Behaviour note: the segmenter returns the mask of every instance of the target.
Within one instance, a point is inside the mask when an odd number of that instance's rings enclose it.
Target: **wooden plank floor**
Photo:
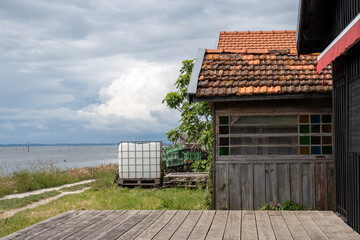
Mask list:
[[[201,211],[184,210],[180,211],[170,210],[161,210],[157,211],[145,210],[95,211],[70,211],[54,217],[2,238],[2,240],[13,239],[125,239],[225,239],[360,239],[360,235],[354,231],[332,212],[328,211],[214,211],[207,210]]]

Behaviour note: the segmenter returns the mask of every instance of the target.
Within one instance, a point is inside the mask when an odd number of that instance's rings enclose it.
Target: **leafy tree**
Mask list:
[[[163,101],[169,108],[178,110],[181,114],[180,125],[166,134],[169,141],[175,142],[185,134],[187,136],[186,143],[194,143],[199,144],[204,148],[208,154],[208,159],[194,162],[192,166],[195,171],[209,171],[211,166],[213,137],[212,118],[211,111],[208,103],[203,102],[195,103],[189,103],[187,95],[188,87],[192,70],[194,64],[194,60],[186,60],[182,62],[182,67],[180,70],[180,75],[175,83],[176,91],[168,93]]]

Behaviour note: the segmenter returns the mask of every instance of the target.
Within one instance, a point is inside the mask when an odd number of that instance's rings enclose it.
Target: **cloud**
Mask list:
[[[178,68],[177,64],[172,64],[154,63],[140,63],[133,67],[129,71],[113,81],[109,86],[101,88],[99,92],[99,96],[100,104],[93,104],[77,112],[79,115],[91,120],[86,127],[95,128],[105,128],[112,127],[134,132],[143,131],[152,132],[160,127],[164,123],[160,123],[159,118],[153,114],[156,112],[164,112],[175,117],[174,113],[169,111],[162,103],[166,93],[172,90],[174,81],[177,77],[175,73]],[[175,121],[170,121],[167,126],[172,125]],[[130,123],[124,124],[127,120]],[[126,128],[120,127],[125,125]]]
[[[117,141],[121,136],[128,139],[161,136],[178,123],[179,114],[167,109],[160,103],[166,92],[170,90],[177,77],[181,61],[196,58],[197,48],[215,48],[219,30],[271,30],[296,29],[297,2],[285,0],[225,0],[221,1],[209,0],[185,0],[181,1],[165,0],[152,1],[140,0],[127,1],[123,0],[100,1],[96,0],[83,1],[65,0],[54,1],[42,0],[1,0],[0,5],[0,56],[0,126],[6,137],[0,137],[0,142],[17,141],[31,137],[40,142],[88,142]]]

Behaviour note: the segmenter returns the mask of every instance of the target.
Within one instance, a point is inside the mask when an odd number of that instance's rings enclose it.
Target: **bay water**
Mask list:
[[[55,146],[50,146],[26,146],[22,146],[0,147],[0,175],[6,175],[22,169],[36,169],[52,165],[58,168],[63,169],[82,167],[91,167],[103,164],[118,164],[118,145],[87,145],[81,146],[77,145],[63,146]]]

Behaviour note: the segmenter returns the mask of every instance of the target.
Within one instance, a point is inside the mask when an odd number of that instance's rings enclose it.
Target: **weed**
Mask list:
[[[286,211],[303,210],[305,210],[305,208],[299,204],[297,203],[293,203],[290,199],[283,204],[281,204],[277,202],[266,203],[260,210],[271,210]]]

